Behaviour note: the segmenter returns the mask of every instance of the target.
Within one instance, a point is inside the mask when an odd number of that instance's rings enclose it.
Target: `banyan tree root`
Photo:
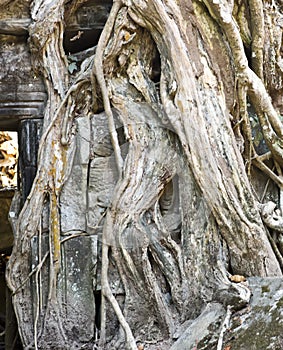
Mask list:
[[[149,341],[167,338],[172,342],[175,332],[182,323],[199,315],[204,305],[216,299],[228,304],[224,291],[231,285],[227,274],[246,276],[253,275],[267,276],[282,275],[273,244],[268,239],[233,132],[225,98],[230,93],[222,90],[221,78],[212,59],[206,37],[207,29],[200,24],[200,6],[207,6],[205,16],[225,34],[230,50],[232,64],[238,101],[246,129],[244,133],[248,147],[247,158],[253,157],[251,132],[247,117],[246,94],[258,105],[259,119],[272,155],[282,165],[281,150],[272,140],[282,137],[282,127],[262,81],[261,36],[253,33],[253,47],[260,53],[254,61],[257,75],[249,68],[239,31],[232,17],[232,10],[214,2],[206,0],[202,4],[181,2],[185,10],[173,0],[115,1],[97,46],[96,53],[84,63],[71,88],[62,44],[65,1],[33,1],[30,32],[32,52],[39,52],[37,63],[42,72],[48,92],[44,130],[39,153],[37,175],[31,192],[19,216],[14,249],[7,273],[9,285],[14,293],[14,303],[24,346],[44,347],[49,341],[55,346],[71,347],[74,340],[67,337],[61,317],[58,280],[65,277],[61,275],[62,247],[60,208],[60,197],[66,181],[72,170],[76,152],[73,121],[79,114],[89,116],[100,112],[98,96],[102,98],[117,169],[119,174],[110,203],[103,213],[102,251],[101,283],[101,324],[99,346],[106,349],[111,347],[109,332],[110,319],[106,309],[106,304],[112,308],[123,332],[117,332],[113,340],[123,348],[136,349],[136,340]],[[30,268],[30,245],[33,238],[41,239],[41,223],[47,206],[49,210],[48,222],[49,238],[48,254],[42,255],[35,270]],[[45,262],[49,261],[49,282],[48,304],[45,310],[40,309],[39,301],[43,286],[40,277]],[[119,273],[116,281],[123,283],[124,303],[118,302],[118,296],[113,293],[113,270]],[[274,209],[266,206],[262,212],[266,225],[275,228]],[[35,316],[30,307],[33,300],[30,277],[35,277],[37,300]],[[114,107],[124,134],[125,144],[121,143],[115,124]],[[87,92],[92,94],[92,103],[79,97]],[[247,298],[241,297],[240,288],[235,288],[243,305]],[[257,17],[256,0],[250,4]],[[50,336],[58,335],[57,344]],[[34,320],[32,325],[21,321]],[[223,49],[220,56],[228,53]]]

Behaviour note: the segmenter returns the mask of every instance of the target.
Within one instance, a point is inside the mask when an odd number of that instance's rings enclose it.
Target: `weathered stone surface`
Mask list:
[[[77,156],[79,157],[78,162],[78,164],[89,166],[87,165],[89,164],[90,152],[91,134],[90,121],[88,117],[81,117],[76,119],[76,123],[78,132],[77,139]]]
[[[228,318],[228,324],[223,328],[223,323],[226,312],[222,304],[214,303],[209,304],[197,319],[193,321],[186,321],[190,324],[186,328],[182,327],[175,335],[178,339],[170,349],[171,350],[197,349],[200,350],[232,349],[239,350],[283,350],[283,337],[282,333],[283,321],[283,278],[265,278],[253,277],[248,279],[248,285],[251,291],[252,296],[249,305],[245,308],[237,312],[233,312],[231,318]],[[222,330],[225,331],[223,341],[219,337]]]
[[[110,11],[112,3],[112,1],[108,0],[90,0],[80,7],[77,12],[72,15],[68,20],[66,24],[67,28],[66,29],[64,41],[65,50],[72,53],[81,51],[96,45],[98,41],[101,31],[106,21]]]
[[[110,205],[118,175],[115,158],[108,130],[108,124],[105,112],[97,115],[93,115],[91,120],[86,117],[81,117],[76,119],[77,130],[76,139],[76,149],[72,169],[69,177],[63,188],[60,199],[61,215],[61,227],[63,235],[69,231],[79,230],[92,232],[99,222],[104,214],[106,208]],[[119,123],[116,118],[117,129],[119,134]]]
[[[90,237],[73,237],[68,239],[62,243],[61,254],[61,263],[58,277],[57,292],[57,302],[60,308],[60,315],[63,329],[67,337],[74,340],[73,346],[69,349],[77,349],[89,342],[93,339],[95,330],[95,304],[93,291],[95,283],[95,276],[97,261],[97,236]],[[48,296],[50,292],[49,284],[50,278],[50,272],[49,257],[41,268],[41,272],[38,279],[34,274],[31,280],[33,303],[32,307],[34,320],[36,316],[37,311],[39,316],[38,330],[44,330],[44,322],[43,314],[50,306]],[[39,256],[43,258],[49,247],[49,238],[46,234],[42,236],[40,246],[38,237],[34,237],[31,243],[31,264],[33,269],[40,263]],[[39,339],[40,344],[45,348],[49,348],[46,341],[46,334]],[[37,296],[37,283],[41,283],[42,293]]]
[[[85,173],[84,175],[83,169],[80,165],[76,165],[72,167],[72,172],[62,191],[60,199],[61,215],[61,226],[62,234],[66,234],[69,232],[78,230],[82,231],[86,231],[86,201],[87,181],[87,177]]]
[[[96,266],[97,246],[97,236],[91,237],[79,237],[70,239],[63,244],[62,255],[62,268],[60,276],[59,285],[61,297],[61,304],[64,327],[69,338],[74,339],[79,343],[85,343],[93,339],[95,328],[95,304],[93,291],[95,264]],[[73,350],[79,345],[74,343]]]
[[[100,113],[102,114],[93,115],[91,122],[92,139],[91,146],[91,153],[93,158],[90,162],[88,188],[88,208],[87,213],[88,229],[91,230],[98,224],[105,212],[106,208],[110,205],[116,183],[118,179],[118,175],[115,158],[108,129],[108,123],[106,113]],[[117,131],[119,128],[119,124],[116,119]]]
[[[86,229],[87,196],[88,170],[88,166],[90,155],[90,126],[87,118],[78,118],[76,122],[77,124],[76,149],[72,170],[68,179],[63,188],[60,199],[61,211],[61,229],[63,234],[76,230],[85,231]]]
[[[117,172],[114,166],[112,157],[99,157],[92,160],[89,172],[88,200],[88,226],[93,228],[98,224],[108,206],[110,205],[113,194],[114,187],[117,180]]]
[[[226,333],[226,337],[225,342],[226,346],[231,346],[231,349],[244,350],[283,350],[283,336],[282,332],[283,326],[283,278],[264,278],[254,277],[248,279],[250,287],[252,291],[252,295],[249,307],[243,311],[235,314],[232,318],[231,327],[230,331]]]
[[[182,332],[180,337],[169,350],[173,350],[198,349],[212,349],[212,345],[217,341],[217,335],[219,331],[219,326],[220,326],[225,314],[225,310],[221,304],[216,303],[212,303],[207,305],[207,306],[200,316],[189,325],[187,329]]]
[[[106,114],[103,112],[104,113],[97,114],[92,116],[92,153],[95,155],[105,157],[109,156],[113,154],[113,150],[108,129],[108,123]]]
[[[103,29],[104,24],[107,19],[111,8],[112,2],[111,0],[89,0],[84,6],[80,7],[76,13],[69,19],[68,29],[84,29],[84,30],[93,28],[99,29]]]
[[[28,118],[39,118],[43,117],[43,110],[46,98],[45,89],[42,80],[34,74],[32,70],[31,61],[29,50],[27,45],[23,39],[18,42],[12,42],[6,35],[0,35],[0,59],[1,63],[0,70],[0,126],[10,123],[7,129],[11,127],[15,129],[15,125],[19,119]]]

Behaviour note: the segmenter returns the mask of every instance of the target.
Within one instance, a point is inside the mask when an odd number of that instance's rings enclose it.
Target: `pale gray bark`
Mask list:
[[[274,63],[262,59],[268,54],[261,34],[271,17],[269,5],[256,11],[257,2],[208,1],[136,0],[115,1],[96,50],[81,63],[79,72],[71,76],[62,44],[64,29],[64,9],[75,12],[79,2],[34,0],[31,5],[30,46],[35,66],[44,78],[48,95],[38,162],[38,172],[31,192],[19,216],[14,248],[7,274],[24,347],[54,349],[97,346],[101,349],[136,349],[136,341],[145,344],[159,343],[169,347],[186,321],[193,320],[212,305],[237,310],[249,303],[250,292],[245,283],[234,283],[230,275],[255,276],[282,276],[282,248],[267,231],[266,226],[281,231],[268,220],[273,211],[261,211],[251,175],[253,158],[260,169],[267,166],[256,152],[248,112],[248,103],[252,103],[266,143],[276,164],[277,174],[269,164],[267,172],[273,180],[281,177],[282,153],[282,126],[276,102],[277,86],[265,85],[272,77],[262,75]],[[93,318],[100,312],[100,333],[84,323],[88,314]],[[97,293],[101,293],[101,310],[96,309],[91,287]],[[79,319],[72,309],[72,303],[83,310]],[[252,67],[245,53],[248,49],[252,50]],[[253,10],[243,19],[239,14],[248,12],[248,5]],[[260,24],[260,33],[254,31],[255,24]],[[90,301],[90,310],[86,308],[86,300]],[[71,255],[72,243],[74,248],[74,260]]]

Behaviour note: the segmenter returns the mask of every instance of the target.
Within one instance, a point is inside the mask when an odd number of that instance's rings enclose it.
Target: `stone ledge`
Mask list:
[[[283,350],[283,279],[282,277],[269,277],[265,278],[257,277],[248,278],[248,285],[251,292],[251,298],[247,307],[232,314],[228,327],[224,336],[223,343],[220,349],[243,350]],[[220,303],[209,303],[197,319],[186,321],[181,330],[175,343],[171,346],[170,350],[182,350],[186,349],[209,350],[214,350],[218,349],[218,341],[220,332],[223,326],[226,311]]]

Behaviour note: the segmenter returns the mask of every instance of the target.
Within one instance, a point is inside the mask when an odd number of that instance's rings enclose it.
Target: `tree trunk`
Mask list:
[[[281,230],[282,148],[283,129],[280,121],[282,78],[280,51],[281,47],[281,34],[274,23],[281,20],[280,3],[270,4],[255,0],[241,2],[134,0],[115,0],[95,50],[81,53],[77,73],[71,72],[63,46],[64,25],[85,1],[36,0],[31,3],[30,45],[35,70],[44,77],[48,98],[45,110],[43,133],[39,149],[37,174],[31,191],[18,217],[14,248],[7,271],[7,279],[12,292],[21,338],[25,348],[52,349],[98,348],[103,349],[136,349],[138,342],[150,344],[159,342],[169,349],[186,321],[195,319],[208,304],[217,302],[236,311],[246,305],[251,293],[245,283],[235,283],[238,277],[241,281],[250,276],[282,276],[282,261]],[[262,196],[267,175],[280,189]],[[275,205],[265,204],[268,197],[278,204],[279,212],[274,213]],[[256,130],[267,155],[258,147]]]

